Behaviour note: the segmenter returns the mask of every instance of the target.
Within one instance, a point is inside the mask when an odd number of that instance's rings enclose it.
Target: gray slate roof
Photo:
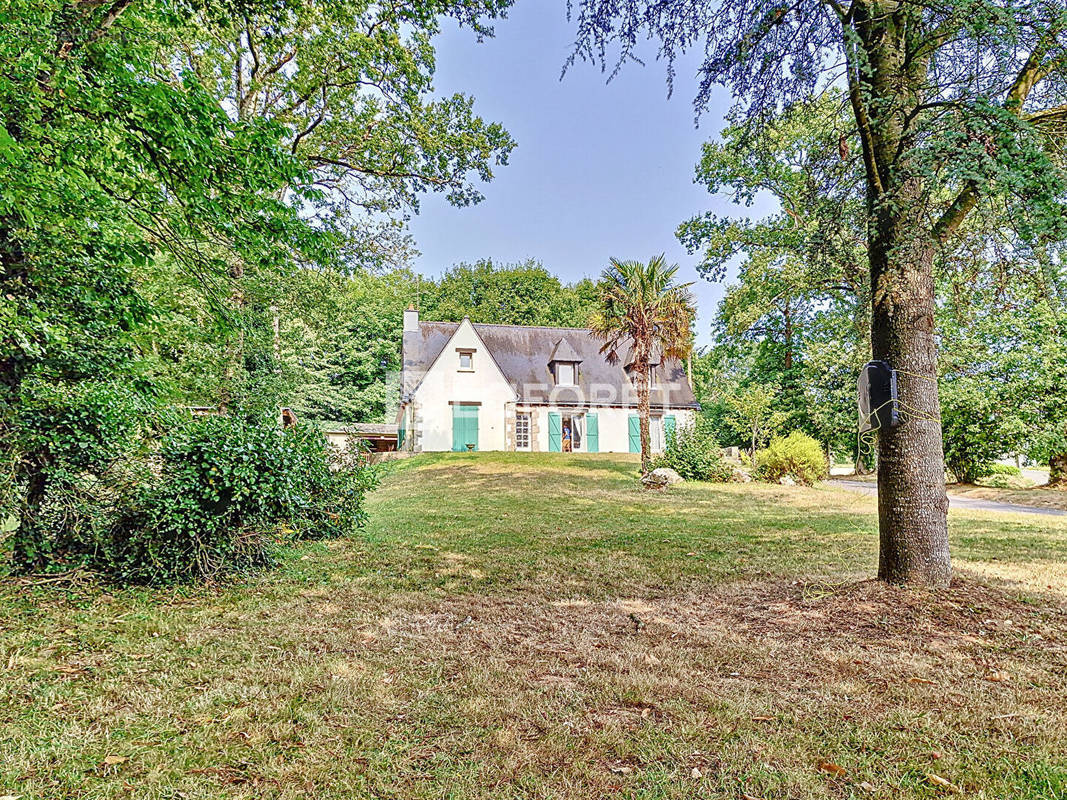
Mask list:
[[[616,363],[609,363],[607,357],[599,352],[602,344],[588,329],[577,329],[507,325],[473,324],[475,329],[508,382],[517,392],[520,402],[536,404],[550,402],[561,405],[612,405],[637,406],[636,392],[626,371],[622,352]],[[418,330],[403,333],[403,390],[406,394],[414,391],[457,329],[460,323],[420,322]],[[653,406],[698,407],[682,363],[676,360],[668,360],[655,367],[657,382],[663,388],[652,390],[651,399]],[[577,387],[556,387],[549,368],[555,354],[556,360],[580,361]],[[569,349],[568,358],[560,358],[560,349],[565,342]]]
[[[581,356],[565,336],[556,343],[549,359],[550,362],[580,362],[583,360]]]

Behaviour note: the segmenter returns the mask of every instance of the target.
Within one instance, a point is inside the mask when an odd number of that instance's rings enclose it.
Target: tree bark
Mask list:
[[[638,377],[638,395],[641,460],[641,471],[643,475],[648,473],[651,461],[650,432],[650,401],[649,378],[649,367],[647,354],[639,354],[636,366],[640,373]]]
[[[872,357],[888,362],[897,372],[902,424],[879,432],[878,496],[880,541],[879,578],[890,583],[935,586],[948,586],[951,576],[947,521],[947,498],[937,379],[937,355],[934,327],[935,298],[932,266],[935,242],[921,218],[922,188],[916,179],[905,179],[889,196],[874,204],[869,246],[872,288]]]
[[[1055,453],[1050,457],[1049,462],[1050,469],[1049,480],[1049,485],[1062,485],[1067,484],[1067,453]]]

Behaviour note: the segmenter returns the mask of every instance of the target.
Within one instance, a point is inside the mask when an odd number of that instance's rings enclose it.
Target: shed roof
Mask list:
[[[397,424],[357,423],[342,424],[338,423],[323,423],[323,430],[327,433],[342,433],[356,436],[391,437],[397,436],[398,428]]]

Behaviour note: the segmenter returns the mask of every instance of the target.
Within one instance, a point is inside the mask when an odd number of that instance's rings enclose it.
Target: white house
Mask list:
[[[404,314],[402,396],[397,418],[399,448],[418,452],[481,450],[583,452],[640,452],[637,395],[625,356],[612,363],[600,352],[601,342],[585,329],[476,324],[465,318],[461,323],[422,322],[413,308]],[[660,451],[670,430],[691,424],[698,406],[681,362],[652,359],[652,451]]]

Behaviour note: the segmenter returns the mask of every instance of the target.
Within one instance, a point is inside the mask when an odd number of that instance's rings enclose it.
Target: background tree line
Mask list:
[[[398,383],[389,379],[400,371],[403,311],[414,303],[422,320],[459,321],[466,316],[479,323],[585,327],[596,302],[596,285],[590,278],[566,285],[536,261],[498,265],[487,259],[471,264],[457,264],[437,279],[424,277],[407,268],[351,272],[298,269],[247,306],[243,374],[252,385],[269,387],[269,394],[306,419],[346,423],[391,421],[399,398]],[[175,403],[215,406],[223,395],[228,376],[222,333],[203,322],[210,319],[210,310],[198,306],[195,296],[191,305],[171,308],[167,321],[153,331],[153,367],[174,389]]]

